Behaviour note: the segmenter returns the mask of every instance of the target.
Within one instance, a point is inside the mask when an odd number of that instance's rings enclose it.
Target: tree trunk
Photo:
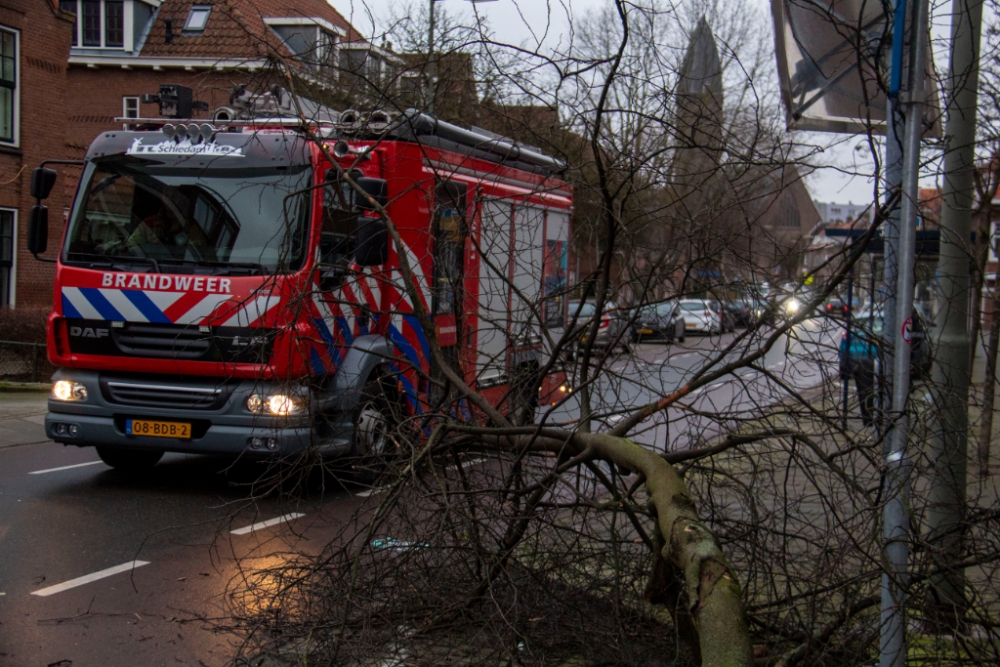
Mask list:
[[[986,353],[985,364],[984,392],[981,418],[979,426],[977,454],[980,477],[985,478],[989,473],[989,460],[991,439],[993,427],[993,410],[996,382],[995,372],[997,355],[1000,347],[1000,285],[995,284],[992,295],[991,330]]]
[[[644,475],[649,496],[649,509],[656,519],[658,531],[653,575],[647,587],[646,596],[652,602],[669,606],[679,632],[705,667],[750,667],[753,663],[752,645],[740,588],[715,536],[699,519],[683,481],[674,468],[656,454],[626,439],[603,434],[585,436],[587,443],[599,456]]]

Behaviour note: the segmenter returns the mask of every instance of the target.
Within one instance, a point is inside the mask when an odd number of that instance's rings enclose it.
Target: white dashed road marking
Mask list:
[[[44,597],[58,593],[108,577],[121,573],[131,571],[139,567],[150,564],[147,561],[136,560],[61,583],[56,585],[32,592],[32,595]]]
[[[61,471],[89,466],[104,463],[101,461],[93,461],[91,462],[77,464],[30,472],[27,474],[37,475]]]
[[[291,513],[285,515],[230,531],[235,535],[243,535],[285,522],[291,521],[305,516],[305,513]]]

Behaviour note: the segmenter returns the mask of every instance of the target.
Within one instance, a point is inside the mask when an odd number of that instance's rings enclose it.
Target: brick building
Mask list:
[[[273,82],[282,61],[325,95],[324,101],[343,109],[347,100],[359,98],[359,82],[388,81],[400,59],[365,40],[326,0],[5,0],[0,10],[4,65],[0,95],[0,149],[0,281],[0,306],[43,307],[51,303],[53,265],[36,262],[25,250],[25,231],[29,207],[28,190],[30,170],[45,158],[80,159],[95,136],[115,126],[115,117],[158,117],[157,104],[142,104],[142,94],[157,93],[161,84],[181,84],[194,89],[194,99],[208,104],[208,111],[194,113],[195,117],[225,116],[235,84],[259,87]],[[54,248],[60,236],[58,221],[65,218],[78,180],[79,168],[59,165],[60,176],[53,196],[46,202],[50,209],[50,248]],[[340,82],[340,89],[330,92],[330,84]]]
[[[0,6],[0,307],[48,304],[52,297],[52,265],[35,261],[27,252],[25,241],[29,210],[34,202],[30,197],[30,170],[45,158],[61,158],[65,152],[66,73],[73,21],[73,17],[62,12],[52,0],[5,0]],[[61,189],[48,202],[54,220],[69,200]]]

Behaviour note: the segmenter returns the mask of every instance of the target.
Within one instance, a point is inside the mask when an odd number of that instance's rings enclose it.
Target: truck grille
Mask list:
[[[100,383],[103,395],[110,402],[128,406],[194,410],[212,410],[220,408],[224,405],[230,394],[229,386],[212,384],[179,377],[159,382],[152,382],[111,378],[102,378]]]
[[[214,327],[189,325],[128,322],[110,322],[98,320],[66,319],[66,330],[69,334],[68,342],[70,353],[107,356],[174,359],[178,360],[257,364],[266,364],[271,358],[276,330],[257,327]]]
[[[127,354],[146,357],[161,357],[179,359],[199,359],[207,353],[211,345],[211,334],[201,332],[198,327],[188,327],[173,325],[151,325],[130,323],[126,328],[114,331],[115,342],[120,349]]]

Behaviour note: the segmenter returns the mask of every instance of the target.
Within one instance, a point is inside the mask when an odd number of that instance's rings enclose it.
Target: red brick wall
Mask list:
[[[192,87],[195,100],[207,102],[211,110],[228,104],[233,85],[249,80],[248,72],[207,72],[203,70],[189,71],[174,69],[155,70],[145,67],[126,70],[119,67],[103,67],[96,69],[73,65],[68,72],[68,96],[72,103],[67,111],[69,129],[73,144],[81,158],[86,148],[100,133],[120,126],[113,120],[123,114],[122,97],[158,93],[160,84],[178,84]],[[154,104],[141,104],[139,114],[145,117],[159,117],[158,106]],[[207,112],[195,112],[196,117],[209,117]]]
[[[65,96],[67,60],[70,46],[72,24],[46,0],[5,0],[0,9],[0,25],[19,30],[20,106],[20,138],[18,147],[0,147],[0,206],[18,208],[15,278],[15,308],[49,305],[52,299],[53,265],[38,262],[27,252],[26,242],[29,211],[34,201],[30,197],[30,170],[45,158],[62,158],[65,152]],[[58,188],[47,202],[55,231],[64,206],[69,204],[63,190]],[[50,254],[57,243],[50,241]]]

